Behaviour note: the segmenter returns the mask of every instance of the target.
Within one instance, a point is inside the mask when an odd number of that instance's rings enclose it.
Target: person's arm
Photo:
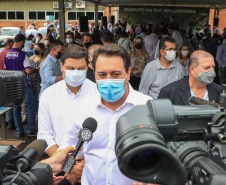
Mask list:
[[[29,45],[30,49],[33,49],[34,46],[33,43],[30,43]]]
[[[46,62],[45,73],[45,77],[47,80],[47,84],[51,85],[57,82],[58,82],[64,78],[61,76],[55,76],[55,72],[54,68],[55,69],[52,63],[53,62],[48,62],[47,64]]]
[[[47,154],[50,156],[54,155],[53,154],[58,148],[55,151],[55,148],[57,144],[54,136],[55,134],[52,121],[51,119],[49,107],[49,98],[50,96],[47,91],[43,92],[41,98],[40,96],[38,115],[38,132],[37,139],[44,139],[47,143],[47,147],[46,151],[50,150],[49,151]]]
[[[80,182],[81,176],[82,176],[82,172],[84,167],[85,161],[85,159],[82,159],[81,162],[77,163],[79,164],[74,165],[74,166],[71,172],[69,173],[71,174],[65,174],[65,178],[73,185],[79,182]]]
[[[75,149],[74,147],[70,146],[68,146],[68,147],[62,150],[59,150],[52,155],[51,157],[41,161],[39,162],[49,164],[52,169],[53,173],[58,173],[62,171],[62,167],[69,153],[73,152]]]
[[[49,155],[47,156],[51,156],[58,150],[59,146],[56,144],[48,148],[49,149],[45,152]]]
[[[148,92],[153,80],[153,74],[151,73],[149,65],[146,65],[143,72],[141,79],[141,81],[139,87],[139,92],[143,93],[144,94],[149,95]]]
[[[222,66],[223,62],[221,59],[222,55],[224,51],[223,52],[223,48],[224,47],[220,46],[217,51],[216,58],[217,63],[218,61],[219,66]]]

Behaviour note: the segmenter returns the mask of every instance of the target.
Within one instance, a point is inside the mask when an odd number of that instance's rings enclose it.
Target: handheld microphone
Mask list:
[[[23,151],[19,153],[19,159],[17,160],[15,165],[17,169],[18,169],[19,166],[21,169],[21,171],[27,171],[35,165],[39,160],[44,153],[47,146],[47,145],[46,141],[42,140],[36,140],[34,141],[26,147]]]
[[[208,105],[212,106],[216,108],[220,108],[220,105],[217,103],[208,101],[197,97],[191,96],[189,99],[189,103],[192,105]]]
[[[72,155],[68,157],[63,166],[62,172],[63,170],[66,173],[70,174],[71,171],[76,162],[75,158],[79,151],[85,141],[89,142],[92,138],[93,134],[95,131],[97,127],[97,122],[94,118],[88,117],[83,123],[83,128],[81,129],[80,130],[78,134],[79,141],[78,142],[76,145],[76,149],[75,150],[72,154]]]

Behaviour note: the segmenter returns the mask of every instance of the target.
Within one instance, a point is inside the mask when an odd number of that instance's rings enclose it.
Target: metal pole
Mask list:
[[[95,25],[98,26],[98,5],[99,4],[95,3]]]
[[[111,6],[109,6],[109,23],[111,19]]]
[[[60,41],[61,41],[65,44],[66,44],[65,41],[65,17],[64,4],[64,0],[58,0],[59,10],[58,8],[59,12],[59,18],[60,34]]]

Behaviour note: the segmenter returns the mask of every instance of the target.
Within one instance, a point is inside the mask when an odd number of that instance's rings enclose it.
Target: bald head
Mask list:
[[[213,56],[209,53],[205,51],[201,50],[196,50],[198,51],[193,52],[191,56],[190,55],[189,65],[189,69],[190,67],[190,66],[197,67],[200,63],[202,60],[203,59],[209,58],[214,60]]]
[[[12,48],[13,44],[13,40],[8,38],[7,37],[4,41],[4,47],[7,47]]]

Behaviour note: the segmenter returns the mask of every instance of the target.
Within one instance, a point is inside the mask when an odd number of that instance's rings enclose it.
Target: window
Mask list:
[[[77,20],[79,20],[79,17],[84,16],[85,16],[85,12],[77,12]]]
[[[24,11],[0,11],[0,19],[3,20],[24,20]]]
[[[88,17],[88,20],[94,20],[94,12],[86,12],[86,16]]]
[[[77,20],[76,13],[77,12],[68,12],[68,20]]]
[[[37,14],[37,19],[40,20],[45,20],[45,11],[38,11]]]
[[[7,14],[6,13],[8,12],[4,11],[0,11],[0,19],[7,19]]]
[[[98,20],[101,20],[101,16],[102,18],[104,14],[102,13],[104,12],[98,12]]]
[[[16,12],[16,18],[20,20],[24,20],[24,12],[18,12],[20,11]]]
[[[57,11],[30,11],[28,12],[29,18],[29,20],[46,20],[46,16],[54,16],[55,20],[58,19],[58,15],[59,16]]]
[[[88,20],[95,20],[95,12],[88,12],[76,11],[78,12],[74,11],[68,11],[68,21],[73,20],[79,20],[79,17],[83,16],[87,16],[88,18]],[[101,18],[104,14],[104,12],[98,12],[98,20],[101,20]]]
[[[37,19],[36,12],[32,11],[29,11],[29,19],[32,20],[36,20]]]
[[[55,19],[57,20],[59,17],[59,13],[57,12],[55,12]]]

